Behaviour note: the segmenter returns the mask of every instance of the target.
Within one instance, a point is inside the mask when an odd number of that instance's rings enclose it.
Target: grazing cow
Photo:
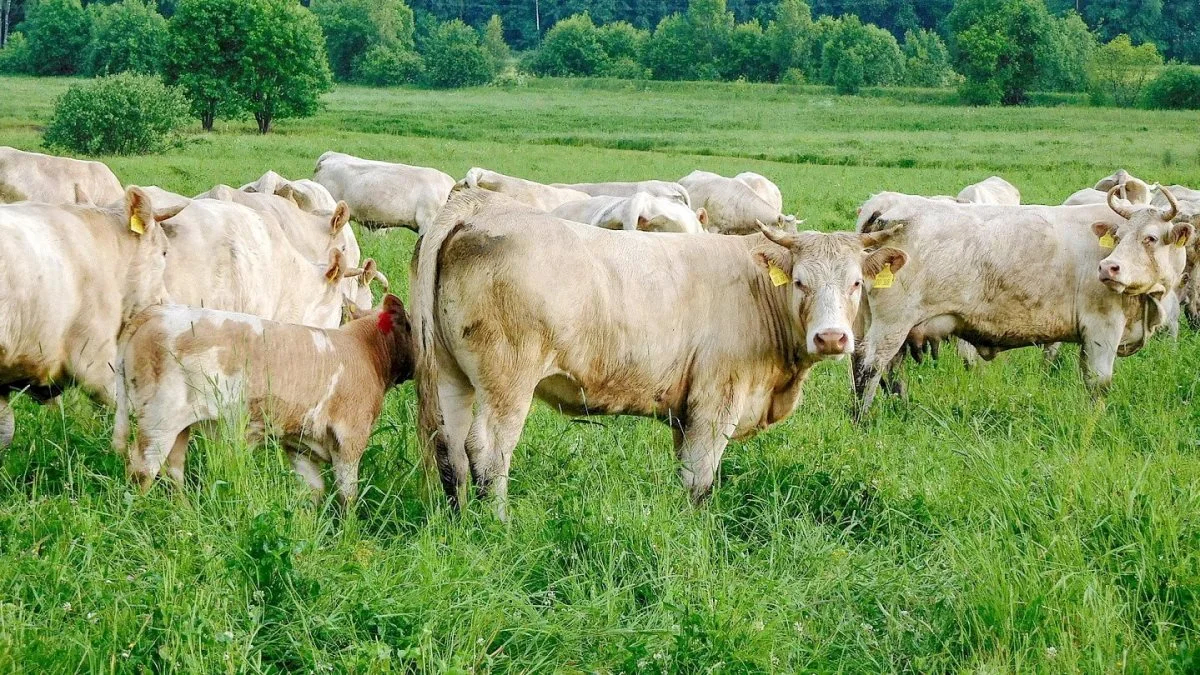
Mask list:
[[[318,502],[324,494],[324,481],[314,459],[331,463],[342,504],[351,503],[357,495],[358,465],[388,389],[412,378],[414,360],[408,318],[398,297],[388,294],[379,311],[332,330],[266,321],[250,315],[172,305],[153,306],[135,319],[121,348],[113,445],[118,452],[125,453],[131,417],[138,422],[138,439],[129,457],[129,473],[147,489],[165,461],[169,477],[182,482],[190,429],[196,424],[217,422],[248,408],[251,436],[255,440],[268,433],[281,436],[296,472],[310,485]]]
[[[341,283],[345,276],[361,276],[362,270],[349,268],[340,249],[331,246],[320,258],[329,264],[311,261],[297,250],[276,222],[241,204],[211,199],[196,199],[176,215],[161,222],[170,242],[165,282],[174,303],[251,314],[270,320],[328,328],[337,327],[341,322],[344,300]]]
[[[31,395],[44,400],[56,396],[59,388],[74,382],[102,403],[113,401],[112,367],[116,357],[118,335],[126,321],[143,308],[167,299],[163,278],[168,241],[154,219],[152,203],[143,191],[133,186],[125,192],[124,205],[107,208],[77,205],[53,205],[30,202],[0,206],[0,363],[0,449],[12,442],[13,414],[7,400],[10,393],[24,389]]]
[[[614,230],[635,230],[657,232],[678,232],[696,234],[703,232],[707,222],[707,214],[705,210],[694,211],[677,201],[644,193],[638,193],[631,197],[621,197],[603,196],[569,202],[551,211],[552,216]]]
[[[1118,187],[1113,187],[1109,207],[1118,219],[1096,217],[1098,207],[992,207],[950,204],[927,200],[910,214],[899,217],[872,213],[859,230],[902,227],[892,241],[911,256],[906,275],[891,286],[870,291],[862,319],[866,328],[855,354],[854,379],[859,418],[869,410],[882,374],[914,331],[935,340],[954,335],[965,339],[986,354],[1024,346],[1062,342],[1080,343],[1085,382],[1093,392],[1102,393],[1111,381],[1115,356],[1136,352],[1167,316],[1183,270],[1184,246],[1194,233],[1191,224],[1171,224],[1174,213],[1148,207],[1129,211],[1114,201]]]
[[[1009,182],[997,176],[991,176],[983,181],[966,187],[957,195],[957,202],[993,205],[1018,205],[1022,202],[1019,190]]]
[[[855,346],[852,330],[863,282],[887,267],[896,272],[904,265],[905,253],[888,247],[867,253],[889,234],[789,232],[763,227],[761,234],[744,237],[683,236],[611,231],[557,219],[501,195],[466,190],[452,198],[421,244],[413,299],[414,335],[417,341],[421,436],[428,458],[436,459],[448,497],[459,505],[469,470],[481,492],[495,494],[500,517],[504,517],[510,459],[535,396],[571,414],[629,414],[657,418],[672,426],[682,479],[695,501],[707,495],[728,440],[745,438],[787,417],[799,402],[803,381],[816,362],[850,353]]]
[[[250,193],[271,194],[290,199],[301,209],[308,213],[322,215],[333,213],[338,204],[326,188],[313,180],[306,179],[290,180],[273,171],[269,171],[256,181],[242,186],[239,191]]]
[[[1062,205],[1104,204],[1108,202],[1108,193],[1116,188],[1117,203],[1133,206],[1139,206],[1151,204],[1157,186],[1152,186],[1128,173],[1123,168],[1113,174],[1100,180],[1093,188],[1082,189],[1068,197]]]
[[[678,181],[688,190],[694,207],[706,209],[709,220],[709,231],[724,234],[750,234],[757,231],[756,223],[760,222],[787,229],[795,226],[797,222],[794,216],[781,214],[780,209],[765,201],[745,182],[720,176],[714,173],[696,170]]]
[[[121,183],[109,168],[101,162],[80,160],[19,150],[0,145],[0,203],[31,201],[53,204],[92,204],[104,206],[118,205],[125,193]]]
[[[689,194],[683,186],[677,183],[657,180],[645,180],[647,181],[627,182],[580,183],[569,184],[555,183],[550,185],[551,187],[575,190],[585,193],[594,197],[602,196],[625,197],[631,197],[640,192],[673,200],[690,207],[691,203]]]
[[[365,226],[377,228],[404,227],[423,233],[434,220],[438,212],[446,202],[455,183],[452,177],[436,169],[362,159],[350,155],[329,151],[319,157],[314,176],[315,181],[326,188],[334,198],[346,202],[357,220]]]
[[[549,212],[569,202],[589,199],[590,194],[574,189],[551,186],[477,167],[472,167],[464,178],[455,185],[456,189],[482,189],[500,193],[540,211]]]
[[[763,176],[754,172],[743,172],[735,176],[734,180],[742,182],[748,186],[766,202],[778,211],[783,212],[783,200],[781,191],[775,183]]]

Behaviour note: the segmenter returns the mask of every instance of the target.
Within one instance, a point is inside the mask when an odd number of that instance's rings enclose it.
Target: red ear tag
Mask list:
[[[390,334],[393,329],[393,320],[390,312],[384,311],[380,313],[377,324],[379,330],[384,334]]]

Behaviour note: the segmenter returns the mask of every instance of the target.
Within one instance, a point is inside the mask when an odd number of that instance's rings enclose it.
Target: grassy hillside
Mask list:
[[[0,670],[325,671],[596,671],[679,672],[896,671],[1195,672],[1200,663],[1200,334],[1184,329],[1178,342],[1160,338],[1118,364],[1115,385],[1105,403],[1093,403],[1082,390],[1074,349],[1050,368],[1035,349],[1012,352],[971,373],[952,357],[908,368],[909,398],[882,400],[864,426],[852,425],[846,363],[817,367],[794,417],[750,442],[731,444],[712,503],[693,509],[678,483],[666,427],[634,418],[599,418],[584,425],[536,408],[513,461],[511,526],[496,523],[485,505],[474,503],[458,518],[420,497],[411,384],[392,394],[363,463],[364,498],[352,514],[312,507],[277,449],[246,450],[232,433],[193,443],[188,489],[135,494],[108,446],[112,415],[73,393],[51,408],[18,399],[18,439],[0,458]],[[340,88],[317,118],[282,122],[269,137],[254,136],[251,123],[226,123],[165,157],[105,158],[123,180],[193,194],[220,182],[239,186],[269,169],[304,177],[327,149],[439,168],[459,177],[473,164],[544,181],[675,178],[696,169],[761,172],[779,183],[788,209],[820,229],[849,229],[858,204],[876,190],[948,194],[996,172],[1017,184],[1027,201],[1054,203],[1121,166],[1151,181],[1200,185],[1200,115],[1078,108],[972,109],[763,86],[539,82],[527,88],[439,92]],[[37,150],[38,131],[67,82],[0,78],[0,143]],[[394,231],[363,233],[364,249],[403,288],[415,235]]]

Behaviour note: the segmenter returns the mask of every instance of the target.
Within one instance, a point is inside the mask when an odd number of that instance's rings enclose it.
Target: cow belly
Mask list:
[[[585,384],[568,374],[556,374],[541,380],[535,391],[537,397],[565,414],[574,415],[597,414],[626,414],[658,418],[680,415],[679,404],[680,396],[672,394],[672,390],[665,388],[648,387],[629,381],[617,381],[612,378]]]

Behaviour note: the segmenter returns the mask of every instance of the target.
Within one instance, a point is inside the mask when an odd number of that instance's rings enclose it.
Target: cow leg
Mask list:
[[[971,369],[977,367],[981,360],[978,350],[968,342],[960,338],[956,338],[956,343],[958,352],[963,361],[966,368]]]
[[[1085,384],[1093,396],[1102,396],[1111,384],[1115,359],[1124,329],[1123,316],[1120,321],[1110,322],[1106,324],[1100,322],[1083,326],[1080,362],[1081,369]]]
[[[338,491],[339,500],[344,510],[351,507],[357,498],[358,491],[359,468],[362,455],[369,439],[369,430],[365,434],[357,433],[347,436],[339,436],[338,450],[331,455],[335,481]]]
[[[174,428],[164,431],[160,427],[153,429],[139,429],[138,441],[135,445],[136,450],[130,454],[127,472],[132,480],[138,483],[143,492],[150,489],[164,462],[172,451],[183,429]]]
[[[288,453],[288,458],[296,474],[311,489],[311,497],[315,506],[320,506],[324,498],[325,482],[320,469],[310,456],[296,448],[289,448]]]
[[[719,418],[703,415],[690,414],[687,422],[682,431],[675,431],[676,456],[680,463],[679,474],[684,487],[688,489],[693,504],[700,504],[710,494],[723,453],[736,428],[736,421],[718,421]]]
[[[466,448],[466,441],[474,416],[475,391],[470,384],[456,379],[449,373],[444,373],[438,384],[442,421],[440,437],[434,439],[438,454],[437,462],[443,488],[448,500],[454,508],[459,508],[465,501],[467,481],[471,470]]]
[[[885,391],[893,395],[900,397],[906,397],[907,391],[902,376],[904,360],[904,349],[902,348],[892,359],[882,378],[881,383]]]
[[[190,427],[182,430],[176,437],[170,452],[167,457],[166,466],[166,473],[177,485],[182,486],[184,483],[184,472],[190,435]]]
[[[8,399],[8,394],[0,394],[0,450],[6,449],[11,445],[15,432],[15,420],[14,413]]]
[[[857,405],[853,415],[856,422],[862,422],[869,411],[878,390],[884,369],[889,365],[903,345],[909,329],[885,335],[869,335],[859,346],[852,360],[854,381]]]
[[[1043,362],[1047,365],[1051,365],[1057,361],[1062,345],[1061,341],[1042,346],[1043,352]]]
[[[515,386],[501,393],[482,391],[477,412],[466,440],[466,448],[474,480],[481,498],[494,497],[497,516],[502,521],[507,520],[507,488],[512,455],[521,433],[532,403],[536,383],[529,386]]]

